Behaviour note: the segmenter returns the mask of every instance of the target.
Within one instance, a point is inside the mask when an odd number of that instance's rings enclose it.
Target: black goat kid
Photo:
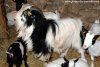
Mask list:
[[[15,42],[9,46],[6,53],[7,55],[7,62],[9,65],[9,67],[13,67],[13,63],[14,65],[15,63],[16,67],[20,67],[22,63],[22,59],[23,61],[24,59],[25,67],[28,67],[27,61],[26,48],[25,42],[21,39],[23,38],[18,38],[16,42]]]

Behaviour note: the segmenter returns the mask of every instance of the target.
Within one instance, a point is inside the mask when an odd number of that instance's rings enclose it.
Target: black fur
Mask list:
[[[81,30],[80,34],[82,45],[83,47],[84,40],[88,31],[87,28],[86,30],[84,26],[82,26],[82,32]]]
[[[15,63],[16,67],[20,67],[22,63],[22,59],[23,61],[24,59],[25,67],[28,67],[27,61],[26,50],[26,46],[24,41],[20,38],[18,38],[18,40],[9,46],[8,50],[6,51],[10,53],[7,53],[7,62],[9,65],[9,67],[13,67],[13,63],[14,65]],[[24,54],[22,58],[21,48],[20,50],[20,45],[19,44],[21,43],[24,49]]]

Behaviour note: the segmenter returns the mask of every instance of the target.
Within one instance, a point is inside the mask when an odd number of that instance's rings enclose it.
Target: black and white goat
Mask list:
[[[82,21],[80,19],[66,18],[57,20],[53,19],[46,19],[46,18],[41,10],[31,5],[27,4],[25,5],[23,5],[21,9],[17,12],[16,16],[15,20],[16,18],[16,27],[19,32],[18,35],[18,37],[22,37],[23,40],[26,41],[28,49],[33,51],[33,54],[41,60],[43,61],[47,61],[50,57],[53,51],[54,52],[58,52],[60,55],[60,57],[64,57],[67,53],[68,49],[72,47],[73,48],[75,48],[79,52],[81,53],[81,57],[84,58],[85,58],[84,53],[84,51],[82,47],[81,46],[80,32],[82,28]]]
[[[23,60],[24,60],[25,66],[26,67],[28,67],[27,61],[26,48],[25,42],[24,42],[20,37],[17,41],[10,45],[6,52],[7,56],[7,62],[9,65],[9,67],[13,67],[13,64],[17,65],[15,66],[17,67],[21,67],[22,61]]]
[[[95,55],[96,56],[100,56],[100,41],[98,40],[97,40],[100,36],[100,25],[99,20],[96,20],[95,22],[90,29],[86,35],[83,46],[84,49],[87,49],[88,47],[89,53],[91,57],[92,62],[91,63],[91,67],[94,67],[94,63],[93,63]]]
[[[88,67],[90,66],[86,63],[88,62],[86,61],[85,60],[81,58],[68,60],[65,58],[59,58],[56,60],[52,61],[45,65],[45,67]]]

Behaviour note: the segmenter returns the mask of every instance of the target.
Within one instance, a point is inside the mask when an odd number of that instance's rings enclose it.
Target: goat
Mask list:
[[[90,29],[86,35],[84,42],[83,48],[85,49],[89,47],[90,46],[95,43],[96,39],[100,36],[100,25],[99,20],[95,20],[95,24],[94,22]]]
[[[28,67],[27,61],[26,48],[25,42],[20,38],[18,38],[16,42],[15,42],[9,46],[6,52],[7,56],[7,62],[9,65],[9,67],[13,67],[13,64],[17,65],[16,66],[16,67],[20,67],[22,63],[22,59],[23,61],[24,59],[25,67]]]
[[[85,58],[84,53],[84,51],[81,45],[80,32],[82,28],[82,21],[80,19],[76,18],[75,19],[73,18],[65,18],[57,20],[53,19],[46,19],[42,11],[39,9],[31,5],[27,4],[25,5],[23,5],[21,9],[17,12],[16,16],[15,20],[16,18],[16,29],[19,31],[18,36],[18,37],[22,37],[23,40],[26,41],[28,49],[28,50],[32,50],[34,56],[39,58],[40,60],[45,61],[49,60],[49,59],[52,54],[52,52],[56,52],[60,54],[60,57],[64,57],[67,53],[68,49],[71,48],[71,47],[76,49],[80,54],[81,52],[81,57],[84,58]]]
[[[45,67],[89,67],[87,63],[87,61],[85,61],[85,60],[81,58],[68,60],[65,58],[60,58],[58,59],[57,59],[46,64],[45,63]]]
[[[91,61],[92,59],[91,63],[91,67],[94,67],[94,63],[93,63],[95,55],[96,56],[100,56],[100,44],[99,46],[100,42],[98,39],[100,36],[100,25],[99,20],[96,20],[95,23],[94,22],[90,29],[87,33],[84,41],[83,47],[84,49],[88,49],[89,53],[91,57]]]

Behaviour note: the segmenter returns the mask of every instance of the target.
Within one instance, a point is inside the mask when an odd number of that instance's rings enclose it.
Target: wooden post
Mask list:
[[[1,3],[0,6],[0,24],[2,31],[3,43],[6,44],[8,43],[9,36],[8,35],[8,27],[6,21],[6,13],[4,3]]]

